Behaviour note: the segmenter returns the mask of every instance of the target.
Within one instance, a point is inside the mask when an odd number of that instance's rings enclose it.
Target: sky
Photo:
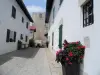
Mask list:
[[[33,12],[44,12],[45,10],[46,4],[46,0],[24,0],[24,2],[27,8],[30,13],[31,15],[32,13]]]

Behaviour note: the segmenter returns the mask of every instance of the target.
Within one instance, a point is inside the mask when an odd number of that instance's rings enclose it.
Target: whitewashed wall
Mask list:
[[[20,34],[24,34],[24,37],[29,34],[29,31],[26,27],[26,22],[29,22],[28,18],[26,17],[24,13],[19,6],[15,0],[0,0],[0,54],[4,54],[5,53],[10,52],[17,49],[17,42],[20,38]],[[16,31],[16,33],[17,31],[16,42],[11,42],[7,43],[6,41],[7,29],[9,29],[13,31]],[[11,15],[12,13],[12,4],[16,9],[16,17],[14,20]],[[22,23],[22,17],[24,17],[24,23]]]
[[[100,35],[99,36],[100,28],[100,24],[99,20],[100,21],[99,17],[100,15],[100,11],[99,7],[100,5],[100,1],[98,0],[94,0],[94,24],[90,26],[88,26],[84,28],[83,29],[82,14],[82,10],[78,1],[80,0],[64,0],[63,3],[59,9],[59,10],[56,14],[58,15],[56,15],[54,23],[52,24],[50,29],[49,32],[50,39],[50,43],[49,47],[54,53],[55,55],[55,50],[56,52],[59,48],[58,49],[59,37],[59,25],[63,24],[63,40],[65,39],[69,41],[67,42],[76,41],[81,41],[83,45],[84,43],[84,39],[85,37],[89,37],[90,41],[90,47],[88,48],[86,48],[84,61],[84,65],[83,72],[84,70],[84,75],[99,75],[100,73],[100,65],[99,67],[100,61],[99,55],[100,51],[99,49]],[[52,50],[52,48],[52,32],[54,32],[54,45]],[[52,12],[50,18],[50,19],[51,20],[52,14]],[[55,2],[54,4],[56,6],[57,6]],[[58,1],[60,0],[56,0],[54,1]],[[56,9],[58,9],[57,7]],[[51,22],[51,21],[48,21],[50,22]]]

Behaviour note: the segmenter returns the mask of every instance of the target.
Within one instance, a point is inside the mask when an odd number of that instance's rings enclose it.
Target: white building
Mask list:
[[[99,56],[100,50],[99,51],[100,35],[98,34],[100,31],[100,23],[99,19],[100,15],[100,0],[47,0],[46,11],[46,24],[47,22],[50,26],[50,28],[48,34],[50,43],[49,46],[50,50],[55,53],[59,48],[59,47],[62,43],[65,38],[68,42],[79,41],[81,41],[86,47],[84,62],[84,67],[82,68],[83,74],[84,75],[99,75],[100,73],[100,60]]]
[[[34,34],[34,40],[40,40],[45,41],[46,39],[45,35],[44,37],[45,31],[45,12],[35,12],[32,14],[32,18],[34,19],[34,25],[36,28],[36,32]]]
[[[28,37],[29,33],[28,26],[31,20],[32,23],[33,21],[24,4],[22,0],[0,0],[0,55],[2,54],[16,50],[17,50],[17,44],[18,40],[22,40],[25,44],[27,43],[28,45]]]

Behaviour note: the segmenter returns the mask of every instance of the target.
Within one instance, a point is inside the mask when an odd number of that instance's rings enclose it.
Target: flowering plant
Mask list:
[[[84,46],[79,42],[81,41],[75,42],[73,42],[69,43],[64,41],[64,45],[63,43],[64,47],[63,49],[65,50],[59,50],[56,54],[56,58],[57,62],[62,62],[60,63],[64,62],[62,63],[67,62],[68,64],[72,64],[73,62],[82,63],[83,61],[84,56],[85,46]]]

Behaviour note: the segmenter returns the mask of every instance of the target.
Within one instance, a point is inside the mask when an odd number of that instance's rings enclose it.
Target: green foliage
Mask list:
[[[71,64],[73,62],[82,63],[83,61],[84,56],[85,46],[84,46],[79,42],[70,42],[72,43],[64,44],[64,50],[61,51],[56,54],[58,55],[56,55],[59,60],[59,63],[60,61],[61,63],[63,59],[63,63],[64,62],[68,62],[66,63]],[[60,59],[59,59],[59,58],[60,58]],[[61,58],[62,58],[62,59],[61,59]]]

